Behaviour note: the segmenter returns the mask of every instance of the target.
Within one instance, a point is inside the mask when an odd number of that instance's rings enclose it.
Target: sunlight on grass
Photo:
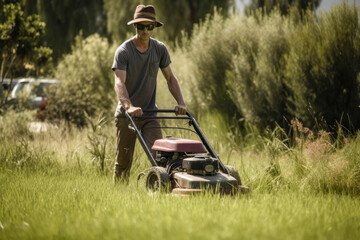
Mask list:
[[[64,238],[69,239],[162,239],[166,238],[177,239],[231,239],[235,238],[258,239],[356,239],[360,236],[359,227],[360,213],[354,209],[359,209],[360,203],[357,199],[349,196],[314,194],[302,194],[290,191],[282,191],[271,194],[251,194],[247,196],[223,197],[216,195],[208,194],[192,197],[183,197],[161,194],[150,195],[142,188],[137,188],[133,180],[129,186],[113,186],[110,178],[85,175],[63,173],[52,176],[40,174],[20,174],[8,175],[2,173],[0,178],[1,200],[0,220],[3,226],[0,235],[2,239]]]
[[[91,129],[69,129],[64,125],[39,134],[30,133],[23,127],[20,133],[17,124],[26,125],[27,118],[12,113],[1,119],[0,128],[4,129],[0,146],[0,239],[166,239],[239,239],[356,239],[360,238],[359,164],[359,136],[344,137],[338,148],[326,137],[311,138],[300,131],[292,135],[293,140],[280,128],[260,134],[255,128],[249,126],[246,133],[239,132],[235,134],[222,116],[215,113],[201,114],[197,117],[199,124],[224,163],[232,165],[238,169],[243,183],[251,188],[251,193],[246,195],[224,196],[208,193],[190,197],[182,197],[169,194],[149,194],[145,189],[144,178],[137,182],[137,175],[149,168],[150,164],[137,141],[129,185],[114,186],[112,180],[112,172],[115,150],[115,129],[111,122],[101,127],[99,134],[109,137],[104,158],[104,171],[100,171],[100,166],[95,162],[89,148],[91,144],[87,136],[92,133]],[[188,135],[175,132],[174,137],[188,137]],[[14,117],[18,120],[15,124],[10,121]]]

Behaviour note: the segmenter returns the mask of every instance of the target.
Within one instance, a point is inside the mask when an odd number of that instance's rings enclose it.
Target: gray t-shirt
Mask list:
[[[116,50],[112,67],[112,70],[118,69],[126,71],[126,80],[125,84],[132,104],[137,107],[141,107],[143,109],[156,109],[156,91],[158,68],[166,68],[171,62],[168,51],[165,45],[161,42],[150,37],[149,49],[144,53],[139,52],[132,41],[134,37],[121,44]],[[116,117],[123,115],[121,105],[119,101],[115,114]]]

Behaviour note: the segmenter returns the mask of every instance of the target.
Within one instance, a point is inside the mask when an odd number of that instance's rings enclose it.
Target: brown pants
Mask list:
[[[123,181],[128,182],[130,174],[130,169],[132,165],[133,159],[133,155],[135,146],[136,136],[135,132],[129,128],[129,121],[125,118],[116,118],[117,136],[117,147],[115,160],[114,173],[114,182]],[[162,135],[159,122],[157,119],[142,119],[134,121],[141,133],[146,143],[150,150],[155,140],[162,138]]]

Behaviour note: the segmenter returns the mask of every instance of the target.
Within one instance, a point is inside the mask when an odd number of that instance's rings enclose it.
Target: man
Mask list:
[[[151,5],[146,6],[142,5],[138,5],[134,14],[134,19],[127,23],[128,25],[133,24],[136,30],[136,35],[119,46],[115,53],[114,61],[112,67],[115,74],[115,89],[119,102],[115,114],[117,130],[117,147],[114,171],[114,182],[118,182],[119,180],[128,182],[130,169],[132,164],[136,136],[134,132],[127,127],[129,123],[124,116],[124,111],[127,111],[130,115],[134,117],[143,115],[143,109],[156,109],[155,96],[156,98],[156,86],[158,69],[160,68],[167,82],[169,90],[177,102],[175,109],[176,114],[186,114],[186,106],[184,102],[179,84],[170,67],[171,60],[166,46],[161,42],[150,37],[156,27],[160,27],[164,24],[156,20],[155,8]],[[152,119],[144,119],[142,120],[136,120],[137,127],[141,130],[146,144],[151,148],[155,140],[161,138],[161,132],[158,120]]]

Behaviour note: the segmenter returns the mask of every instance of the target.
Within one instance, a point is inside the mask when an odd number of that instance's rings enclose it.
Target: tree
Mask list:
[[[25,17],[19,1],[17,0],[1,0],[0,11],[0,51],[1,67],[0,76],[2,85],[5,78],[9,78],[12,83],[12,80],[18,72],[27,70],[34,71],[35,76],[39,76],[47,63],[51,60],[51,56],[52,50],[39,44],[41,39],[44,35],[45,24],[41,22],[38,15],[32,15]],[[5,94],[1,94],[0,105],[1,110],[7,103],[9,93],[8,90]]]
[[[44,38],[44,44],[52,48],[54,61],[57,62],[62,55],[69,53],[75,38],[81,30],[84,37],[97,33],[102,37],[109,37],[115,42],[121,42],[127,38],[129,32],[133,32],[133,27],[125,24],[133,18],[134,10],[138,4],[151,4],[155,6],[159,20],[164,22],[165,26],[157,31],[155,36],[165,41],[167,40],[174,41],[182,35],[182,29],[190,36],[194,24],[205,18],[207,14],[213,14],[214,7],[221,9],[221,13],[224,17],[229,13],[229,9],[233,4],[234,0],[209,0],[205,1],[197,0],[179,0],[170,2],[165,0],[85,0],[73,0],[69,1],[55,0],[20,0],[25,16],[33,14],[38,14],[41,20],[46,23],[46,35]]]
[[[246,7],[246,12],[248,12],[257,9],[262,9],[263,13],[270,13],[274,8],[278,7],[283,15],[288,15],[289,13],[289,9],[290,7],[294,7],[301,11],[308,9],[312,9],[314,12],[319,5],[320,5],[321,1],[322,0],[252,0],[250,4]]]
[[[103,0],[73,0],[69,1],[57,0],[21,0],[25,15],[35,14],[39,14],[41,20],[46,23],[46,35],[43,42],[54,50],[53,56],[55,63],[64,54],[69,53],[71,46],[74,42],[75,37],[81,30],[84,37],[90,36],[92,34],[97,33],[102,36],[106,35],[106,18],[103,9]]]
[[[164,36],[161,36],[171,41],[174,41],[181,36],[181,31],[184,30],[190,36],[194,24],[199,23],[201,19],[205,19],[206,15],[214,13],[214,8],[217,7],[222,15],[225,16],[229,13],[229,7],[233,6],[234,0],[209,0],[205,1],[197,0],[179,0],[170,2],[166,0],[149,0],[141,1],[137,0],[133,1],[123,0],[104,0],[104,9],[106,10],[107,18],[107,26],[108,32],[114,41],[123,41],[126,37],[127,32],[132,31],[132,26],[127,26],[126,23],[133,18],[133,14],[135,9],[138,4],[150,4],[154,5],[158,19],[164,23],[164,27],[159,32]]]
[[[348,130],[355,131],[360,128],[360,111],[359,107],[360,103],[359,87],[360,65],[360,28],[358,7],[354,4],[352,5],[345,2],[334,7],[328,12],[322,13],[317,16],[308,12],[303,16],[303,22],[297,25],[292,28],[293,32],[289,36],[289,52],[286,57],[285,83],[291,91],[291,93],[288,98],[288,111],[294,116],[298,118],[307,126],[316,126],[323,129],[329,127],[331,128],[340,124]]]

